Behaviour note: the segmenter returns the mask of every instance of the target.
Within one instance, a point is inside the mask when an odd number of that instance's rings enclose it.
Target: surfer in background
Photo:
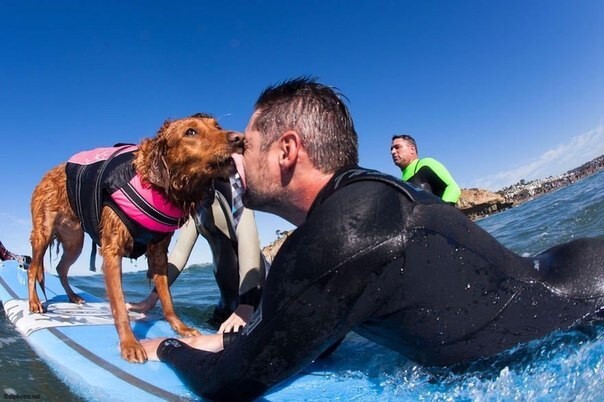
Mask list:
[[[432,195],[391,176],[358,166],[358,139],[348,109],[335,90],[304,77],[267,88],[259,97],[245,132],[245,154],[234,157],[246,188],[244,203],[246,207],[279,215],[298,227],[284,242],[273,261],[263,291],[261,302],[248,325],[238,332],[173,339],[142,340],[150,359],[159,359],[169,365],[194,392],[209,399],[238,400],[255,398],[304,369],[341,337],[352,331],[398,352],[412,360],[428,366],[453,365],[491,356],[518,345],[587,320],[604,307],[604,238],[580,239],[551,249],[530,259],[511,252],[461,212]]]
[[[260,300],[261,288],[265,276],[266,262],[261,252],[256,224],[253,212],[243,206],[241,200],[240,181],[238,177],[231,180],[214,180],[214,193],[209,199],[209,205],[202,205],[197,209],[194,217],[190,218],[180,230],[175,245],[168,258],[168,285],[172,285],[185,267],[199,234],[208,241],[213,257],[214,273],[220,293],[220,298],[215,310],[212,320],[214,324],[220,325],[218,333],[226,331],[237,331],[247,323]],[[159,298],[154,288],[147,298],[138,303],[129,303],[129,310],[145,313],[155,306]]]
[[[455,205],[461,194],[461,190],[447,169],[439,162],[432,158],[423,158],[419,159],[416,141],[410,135],[402,134],[393,136],[390,151],[394,164],[400,168],[402,172],[402,180],[416,185],[427,191],[432,193],[439,197],[445,202]]]
[[[27,268],[31,262],[31,257],[26,255],[21,255],[15,254],[6,249],[0,240],[0,260],[4,261],[9,260],[15,260],[21,265]]]

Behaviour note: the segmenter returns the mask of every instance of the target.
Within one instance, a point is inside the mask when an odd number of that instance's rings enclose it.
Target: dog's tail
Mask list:
[[[46,301],[48,301],[47,295],[45,291],[45,276],[44,269],[40,269],[42,270],[38,270],[37,277],[36,279],[42,292],[44,296]],[[52,243],[54,243],[56,256],[58,256],[60,249],[60,243],[57,239],[55,235],[51,242],[51,246],[49,248],[49,266],[52,267]]]

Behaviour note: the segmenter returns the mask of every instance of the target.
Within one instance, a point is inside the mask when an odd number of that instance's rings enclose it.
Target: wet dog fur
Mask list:
[[[144,139],[135,154],[134,167],[143,182],[149,183],[162,191],[171,202],[188,212],[207,195],[213,178],[226,177],[233,172],[231,153],[242,152],[243,139],[241,134],[222,129],[211,115],[198,114],[188,118],[165,122],[155,137]],[[56,269],[70,302],[81,304],[85,301],[70,288],[67,277],[70,266],[76,261],[82,251],[84,234],[79,218],[70,206],[66,185],[65,164],[61,164],[48,172],[34,190],[31,202],[32,224],[31,240],[32,248],[32,262],[28,270],[29,308],[32,313],[43,313],[44,309],[36,290],[36,281],[44,288],[44,274],[43,257],[49,246],[55,241],[62,245],[63,252]],[[100,253],[103,258],[103,272],[108,297],[119,338],[122,357],[131,362],[143,362],[147,360],[146,353],[132,332],[122,289],[122,258],[129,255],[133,248],[134,240],[124,223],[112,209],[106,206],[101,210],[100,227]],[[183,336],[196,335],[198,331],[185,325],[175,314],[167,280],[167,255],[172,233],[168,233],[161,241],[147,245],[148,276],[153,279],[166,319],[177,333]]]

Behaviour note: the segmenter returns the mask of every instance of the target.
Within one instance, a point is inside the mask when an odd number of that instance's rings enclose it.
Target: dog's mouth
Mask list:
[[[210,174],[212,178],[220,178],[225,179],[232,175],[236,173],[236,168],[235,164],[230,155],[225,155],[218,157],[213,160],[206,163],[206,171],[211,172]]]

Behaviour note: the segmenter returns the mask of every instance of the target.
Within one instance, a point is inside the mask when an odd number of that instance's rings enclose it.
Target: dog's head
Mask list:
[[[202,200],[207,194],[214,178],[225,178],[234,173],[235,169],[231,157],[232,153],[241,153],[243,149],[243,134],[222,129],[212,116],[204,114],[197,114],[187,118],[165,122],[154,138],[146,139],[141,142],[135,161],[135,168],[143,180],[162,189],[171,200],[178,204],[183,206]]]

